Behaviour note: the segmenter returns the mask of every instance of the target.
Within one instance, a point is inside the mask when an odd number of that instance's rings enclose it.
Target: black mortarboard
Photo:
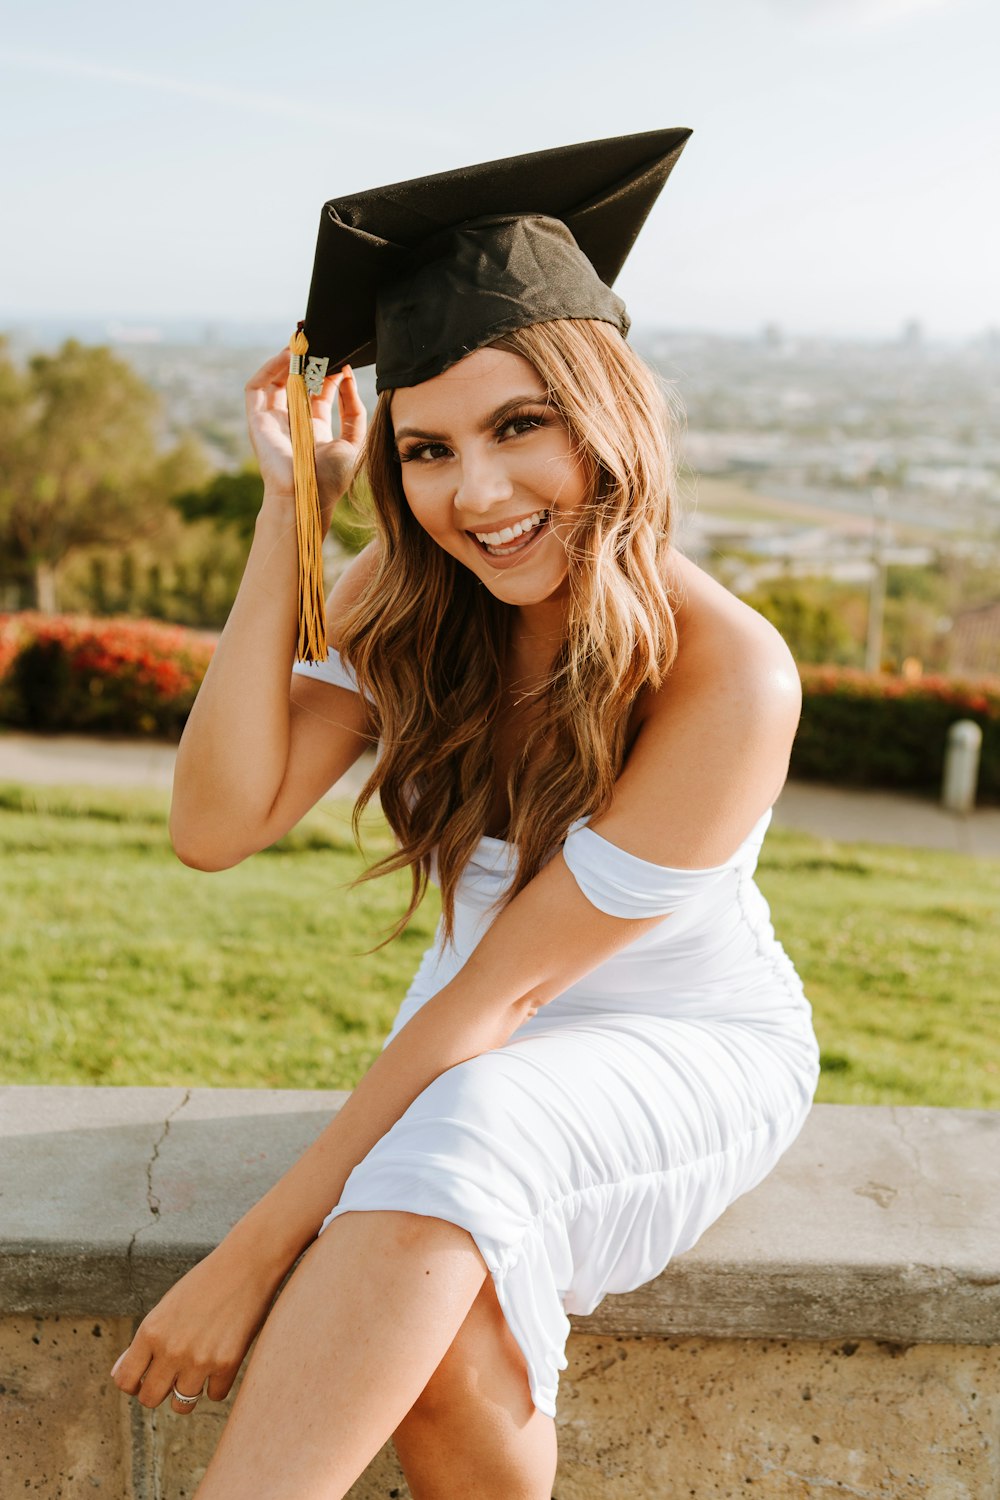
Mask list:
[[[329,369],[376,363],[377,389],[412,385],[442,372],[466,354],[514,328],[565,317],[595,318],[629,328],[624,306],[610,289],[691,131],[675,128],[566,146],[453,170],[329,200],[322,212],[305,324],[310,356],[329,359]]]
[[[611,288],[691,132],[685,127],[571,145],[444,172],[330,200],[323,208],[305,321],[291,341],[292,369],[288,387],[299,535],[300,585],[299,660],[326,659],[320,520],[307,390],[320,390],[324,374],[375,362],[377,390],[419,384],[512,329],[566,317],[608,321],[627,334],[629,315]]]

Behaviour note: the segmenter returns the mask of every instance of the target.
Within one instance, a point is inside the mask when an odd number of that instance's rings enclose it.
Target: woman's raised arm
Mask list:
[[[287,349],[266,363],[246,386],[248,426],[264,482],[264,497],[239,591],[183,732],[176,761],[169,828],[173,846],[183,862],[202,869],[224,869],[273,841],[285,830],[273,815],[284,787],[283,808],[302,815],[315,800],[355,761],[365,745],[363,702],[332,687],[295,680],[294,696],[290,690],[297,637],[298,564],[294,493],[285,389],[288,369]],[[366,427],[366,414],[350,369],[328,379],[312,406],[324,534],[336,503],[348,487]],[[330,595],[327,624],[335,629],[336,614],[366,566],[361,558]],[[335,394],[338,400],[341,436],[333,438],[330,418]],[[288,788],[287,773],[294,762],[297,784]]]

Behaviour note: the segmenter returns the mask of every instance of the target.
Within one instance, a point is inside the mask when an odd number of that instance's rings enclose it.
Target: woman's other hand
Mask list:
[[[329,524],[334,506],[348,489],[367,426],[367,413],[359,395],[353,370],[349,367],[325,379],[321,395],[310,397],[318,484],[325,531]],[[266,362],[244,387],[250,439],[259,464],[266,491],[289,499],[294,496],[292,461],[286,391],[289,369],[289,352],[287,348]],[[332,430],[332,408],[337,397],[340,433],[335,439]]]
[[[141,1322],[128,1349],[117,1360],[110,1374],[116,1386],[151,1409],[170,1397],[172,1410],[181,1415],[195,1410],[195,1402],[179,1403],[172,1395],[173,1386],[184,1396],[200,1395],[207,1379],[207,1397],[216,1402],[227,1397],[248,1349],[267,1316],[280,1280],[239,1258],[224,1243],[183,1276]]]

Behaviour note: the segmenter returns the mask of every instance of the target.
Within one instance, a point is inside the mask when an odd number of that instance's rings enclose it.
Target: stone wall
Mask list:
[[[994,1187],[1000,1113],[817,1105],[799,1139],[766,1182],[738,1202],[654,1283],[629,1296],[608,1298],[590,1318],[575,1318],[560,1388],[558,1500],[644,1500],[694,1497],[787,1500],[831,1494],[893,1500],[995,1500],[1000,1491],[1000,1207]],[[320,1131],[346,1095],[283,1091],[12,1088],[0,1090],[0,1495],[62,1500],[189,1500],[221,1430],[228,1404],[204,1401],[190,1417],[143,1409],[114,1388],[107,1374],[142,1314],[183,1271],[201,1257]],[[350,1491],[357,1500],[404,1500],[409,1494],[389,1444]]]

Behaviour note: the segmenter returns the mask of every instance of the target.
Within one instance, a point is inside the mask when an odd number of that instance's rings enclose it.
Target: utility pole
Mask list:
[[[877,672],[881,669],[885,596],[886,588],[886,564],[885,555],[888,538],[888,489],[883,485],[875,485],[872,490],[872,542],[865,667],[868,672]]]

